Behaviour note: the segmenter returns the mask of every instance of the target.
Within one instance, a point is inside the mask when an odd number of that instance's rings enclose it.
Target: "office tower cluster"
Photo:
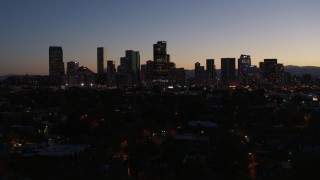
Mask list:
[[[56,85],[75,86],[93,86],[96,81],[95,73],[93,72],[88,68],[83,66],[79,67],[79,62],[75,61],[71,61],[67,62],[66,75],[65,73],[65,69],[63,59],[63,52],[62,47],[58,46],[50,46],[49,49],[49,78],[50,76],[49,83],[52,84]]]
[[[191,78],[189,78],[189,81],[190,85],[199,86],[211,86],[217,83],[217,80],[215,63],[214,59],[207,59],[206,62],[206,68],[203,66],[201,66],[200,62],[196,62],[195,64],[194,71],[195,76],[193,82]]]
[[[153,60],[149,60],[144,64],[140,65],[140,52],[132,50],[126,50],[125,57],[120,57],[120,65],[117,67],[116,80],[117,87],[136,87],[142,85],[146,86],[159,85],[179,85],[184,86],[186,83],[186,72],[184,68],[176,68],[175,62],[170,62],[170,56],[167,52],[167,41],[159,41],[155,44],[153,44]],[[108,68],[107,73],[110,72]],[[109,76],[108,74],[108,79],[110,79]]]
[[[186,83],[186,72],[184,68],[176,68],[176,66],[174,62],[170,62],[170,56],[167,52],[167,42],[165,41],[159,41],[155,44],[153,44],[153,60],[148,60],[145,64],[141,65],[141,83],[144,85],[177,85],[184,86]]]
[[[264,59],[264,61],[259,63],[261,81],[265,82],[276,83],[280,83],[283,81],[284,75],[284,65],[282,64],[277,63],[277,59]]]
[[[284,69],[284,65],[277,63],[277,59],[264,59],[264,61],[259,63],[259,67],[251,65],[251,59],[250,55],[244,55],[242,54],[238,60],[238,72],[236,77],[235,58],[221,58],[221,85],[251,85],[257,83],[270,83],[274,84],[285,83],[284,75],[285,75]]]
[[[127,87],[148,86],[160,85],[161,86],[216,86],[225,87],[237,85],[251,85],[257,83],[282,83],[285,81],[289,81],[285,73],[283,64],[278,64],[276,59],[264,59],[264,61],[259,63],[259,67],[251,65],[251,59],[250,55],[241,54],[237,61],[236,67],[236,58],[221,58],[221,71],[220,78],[218,77],[214,59],[206,59],[206,63],[204,67],[198,62],[195,63],[194,72],[194,77],[187,75],[187,71],[183,68],[177,68],[175,63],[170,61],[170,56],[167,52],[167,41],[159,41],[153,45],[153,60],[149,60],[144,64],[140,65],[140,52],[133,50],[125,50],[125,56],[120,58],[120,63],[117,67],[114,60],[107,60],[107,50],[103,47],[97,47],[97,72],[95,73],[88,68],[80,65],[77,61],[74,60],[67,62],[66,75],[65,73],[62,47],[54,46],[49,46],[49,77],[53,79],[56,83],[69,86],[82,86],[86,87],[90,86],[107,87]]]
[[[120,60],[120,64],[118,67],[118,85],[122,87],[125,86],[129,86],[131,87],[139,85],[140,81],[140,55],[139,51],[127,50],[126,49],[125,56],[126,57],[121,57]]]
[[[236,58],[221,58],[221,68],[220,79],[218,76],[216,70],[215,63],[214,59],[206,59],[206,70],[204,66],[201,66],[199,62],[196,62],[194,70],[195,76],[194,80],[192,84],[198,86],[217,86],[224,87],[240,85],[251,85],[257,83],[282,83],[284,79],[283,77],[284,73],[284,66],[281,64],[277,64],[277,59],[266,59],[260,63],[260,69],[256,66],[251,65],[251,59],[250,55],[241,54],[237,61],[238,63],[236,67]]]
[[[70,86],[68,87],[79,86],[83,86],[87,87],[92,86],[96,83],[95,73],[88,68],[83,66],[80,66],[79,68],[79,62],[74,61],[70,61],[68,62],[67,63],[67,72],[66,77],[67,77],[66,81],[67,81],[66,85]]]

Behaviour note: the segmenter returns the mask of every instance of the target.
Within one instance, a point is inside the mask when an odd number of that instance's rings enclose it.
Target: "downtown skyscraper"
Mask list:
[[[79,62],[74,61],[71,61],[67,62],[67,81],[70,86],[70,82],[72,82],[72,80],[70,80],[74,77],[72,76],[75,76],[79,68]]]
[[[195,81],[196,85],[199,85],[200,86],[204,84],[205,80],[205,70],[204,66],[201,66],[199,62],[196,62],[195,65]]]
[[[120,58],[120,65],[118,69],[119,75],[119,82],[118,82],[120,86],[135,86],[139,84],[140,82],[140,55],[139,51],[127,50],[126,49],[125,55],[126,53],[126,56]]]
[[[62,47],[56,46],[50,46],[49,49],[49,75],[52,76],[64,76],[65,72],[63,58],[63,54]]]
[[[216,75],[216,71],[215,66],[214,59],[207,59],[206,62],[206,80],[207,84],[211,85],[212,84],[215,82]]]
[[[228,85],[235,82],[235,58],[221,58],[221,83],[224,85]]]
[[[241,84],[245,83],[247,70],[251,65],[251,59],[250,55],[244,55],[242,54],[238,60],[238,77],[239,81]]]
[[[67,76],[74,75],[75,73],[79,68],[79,62],[74,61],[71,61],[67,62]]]
[[[167,42],[165,41],[158,41],[157,43],[153,45],[154,71],[154,79],[159,80],[164,80],[168,79],[170,57],[167,53]]]
[[[107,85],[111,87],[116,85],[116,72],[115,61],[111,60],[108,60],[107,63]]]
[[[284,68],[283,64],[279,64],[277,63],[277,59],[264,59],[264,62],[260,62],[260,69],[261,75],[265,82],[266,81],[272,83],[280,83],[282,80],[284,72]]]
[[[104,48],[105,47],[98,47],[97,50],[97,71],[98,75],[101,75],[105,73],[106,65],[106,52]]]

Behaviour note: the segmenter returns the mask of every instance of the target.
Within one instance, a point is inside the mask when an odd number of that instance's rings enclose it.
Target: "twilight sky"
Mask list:
[[[152,59],[153,50],[152,45],[158,41],[167,41],[167,51],[177,66],[192,69],[197,61],[204,65],[206,59],[215,58],[216,68],[220,68],[220,58],[225,57],[239,58],[241,54],[250,54],[254,65],[266,58],[277,58],[279,63],[286,65],[313,66],[320,66],[320,0],[314,0],[1,0],[0,13],[0,75],[15,73],[16,74],[48,74],[48,54],[49,46],[62,46],[64,55],[64,62],[74,60],[96,72],[96,48],[101,45],[107,49],[107,59],[115,60],[117,66],[126,49],[140,51],[142,65],[147,60]]]

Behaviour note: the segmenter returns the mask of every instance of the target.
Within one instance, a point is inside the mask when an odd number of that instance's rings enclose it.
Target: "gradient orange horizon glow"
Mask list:
[[[128,0],[110,1],[89,1],[79,0],[61,1],[17,1],[3,1],[0,10],[0,20],[2,24],[0,36],[0,75],[11,74],[37,74],[44,75],[48,74],[48,52],[49,46],[61,46],[63,50],[65,66],[68,61],[78,61],[81,66],[85,66],[96,72],[96,48],[101,46],[107,48],[107,59],[115,60],[117,66],[127,50],[133,50],[140,51],[142,64],[153,58],[153,44],[159,41],[167,41],[167,52],[171,57],[171,61],[176,63],[176,67],[183,67],[187,69],[194,69],[194,63],[199,62],[204,66],[206,59],[215,59],[216,68],[220,69],[220,59],[227,57],[239,58],[241,54],[251,55],[253,65],[258,65],[263,59],[272,58],[277,58],[279,63],[286,65],[307,66],[320,66],[320,24],[318,23],[320,2],[315,0],[276,0],[264,1],[246,0],[242,1],[234,0],[225,1],[209,0],[180,0],[172,1],[168,0],[156,1],[142,0],[138,2],[133,2]]]

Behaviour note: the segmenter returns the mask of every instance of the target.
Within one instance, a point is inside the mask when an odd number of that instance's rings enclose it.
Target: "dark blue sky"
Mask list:
[[[279,62],[288,65],[311,65],[320,66],[320,22],[320,1],[316,0],[226,0],[222,1],[212,0],[163,0],[159,1],[151,0],[16,0],[1,0],[0,11],[1,34],[0,57],[1,62],[0,75],[11,73],[24,74],[48,74],[48,50],[51,45],[62,46],[64,53],[64,62],[75,60],[96,72],[96,47],[103,46],[107,49],[107,59],[115,60],[118,65],[120,57],[124,56],[125,50],[130,49],[140,51],[142,63],[152,58],[152,44],[159,40],[168,42],[168,52],[171,56],[171,60],[181,67],[192,69],[197,61],[204,65],[206,58],[215,58],[217,67],[220,68],[220,57],[233,57],[238,58],[242,53],[252,55],[253,64],[257,64],[265,58],[278,58]]]

